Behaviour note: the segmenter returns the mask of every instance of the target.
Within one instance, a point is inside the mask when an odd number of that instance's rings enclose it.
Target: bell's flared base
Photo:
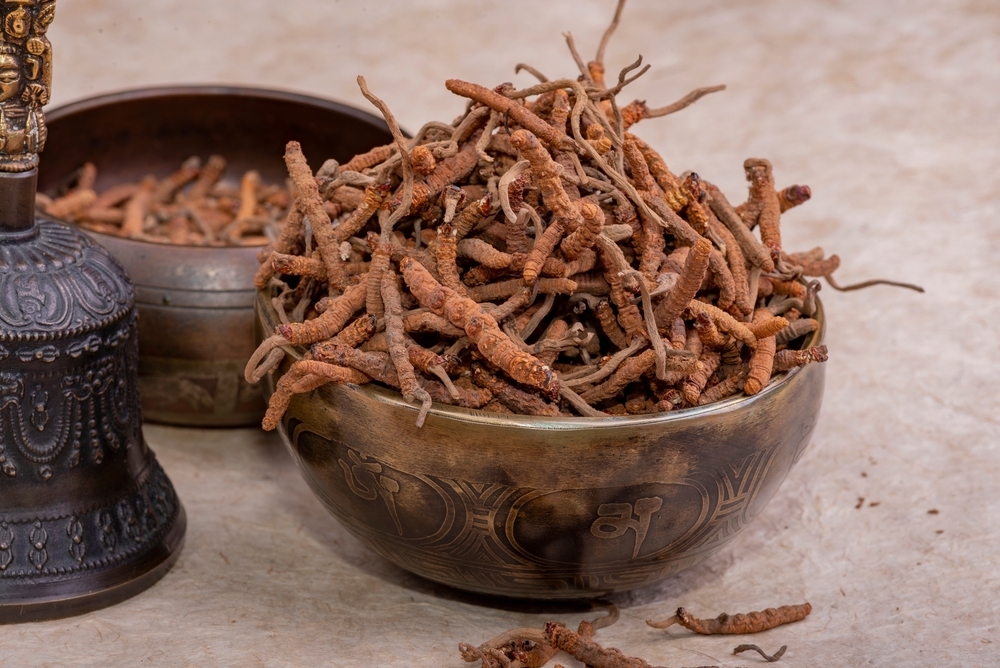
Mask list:
[[[149,464],[132,487],[100,504],[84,509],[75,509],[32,517],[0,516],[0,623],[29,622],[73,616],[118,603],[145,590],[165,575],[177,559],[183,546],[186,529],[186,514],[169,480],[150,452]]]

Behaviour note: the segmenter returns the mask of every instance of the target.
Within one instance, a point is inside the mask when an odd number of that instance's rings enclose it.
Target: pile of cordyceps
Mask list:
[[[396,140],[339,164],[330,160],[314,175],[296,142],[285,153],[296,197],[279,238],[263,254],[256,287],[268,290],[282,323],[258,349],[246,370],[251,383],[281,363],[287,345],[311,347],[278,381],[263,425],[275,428],[293,396],[328,383],[376,383],[400,390],[407,401],[421,405],[419,425],[433,402],[489,411],[549,416],[597,416],[657,413],[760,392],[774,375],[827,357],[825,345],[802,349],[802,342],[817,328],[816,275],[829,277],[839,264],[837,256],[823,257],[823,252],[785,253],[780,234],[780,214],[810,198],[806,185],[777,189],[769,161],[749,158],[744,165],[750,188],[747,200],[735,208],[717,188],[696,173],[675,173],[658,153],[630,131],[639,120],[669,114],[722,87],[699,89],[666,108],[652,110],[639,100],[619,108],[615,96],[646,68],[629,78],[638,63],[623,70],[614,86],[605,84],[603,54],[612,23],[593,62],[585,65],[568,39],[581,71],[579,78],[548,80],[532,67],[518,65],[540,79],[540,84],[520,90],[507,83],[491,88],[454,79],[446,88],[469,101],[465,113],[451,123],[427,122],[411,140],[403,137],[389,109],[358,79],[363,93],[384,115]]]
[[[639,657],[629,657],[616,648],[604,647],[594,639],[596,631],[614,624],[619,619],[619,610],[616,605],[606,602],[596,602],[594,607],[604,607],[609,613],[592,621],[582,620],[575,632],[561,623],[547,622],[542,629],[532,628],[518,628],[509,630],[478,646],[461,642],[459,648],[462,658],[469,663],[480,661],[480,668],[538,668],[548,663],[559,651],[563,651],[590,668],[657,668]],[[701,635],[740,635],[760,632],[805,619],[813,609],[809,603],[799,605],[782,606],[743,614],[721,614],[715,619],[696,619],[682,607],[677,609],[675,615],[661,621],[647,621],[648,626],[663,629],[678,624]],[[755,644],[740,644],[733,651],[734,655],[747,651],[756,651],[768,662],[779,661],[788,646],[781,647],[771,656]]]
[[[54,199],[38,194],[38,206],[45,213],[95,232],[150,242],[202,246],[262,246],[274,237],[291,202],[292,194],[284,184],[264,184],[256,169],[244,172],[238,188],[221,181],[226,169],[226,161],[222,156],[212,155],[203,163],[197,155],[185,160],[177,170],[162,179],[150,175],[137,182],[119,183],[98,193],[95,189],[98,168],[92,163],[85,163],[69,181],[67,190]]]

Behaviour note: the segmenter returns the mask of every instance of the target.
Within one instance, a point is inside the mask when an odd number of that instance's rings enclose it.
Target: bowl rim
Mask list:
[[[605,429],[666,424],[736,411],[781,390],[808,369],[804,367],[796,367],[771,378],[766,386],[757,394],[733,396],[711,404],[686,408],[662,413],[603,417],[561,416],[556,417],[493,413],[434,402],[428,414],[458,422],[551,431],[563,431]],[[380,403],[418,413],[419,407],[407,403],[398,391],[368,383],[364,385],[347,384],[338,387],[359,392]],[[255,300],[255,317],[266,331],[272,331],[279,322],[276,311],[271,304],[265,291],[258,289]],[[803,348],[819,345],[824,339],[826,324],[823,306],[817,295],[814,317],[820,325],[803,344]],[[288,356],[298,362],[308,350],[302,345],[281,346]],[[321,386],[318,391],[329,390],[329,386]]]
[[[127,88],[87,97],[61,104],[45,111],[46,122],[58,121],[65,116],[94,109],[112,103],[154,99],[164,97],[173,97],[181,95],[223,97],[236,95],[277,101],[294,102],[323,107],[383,127],[388,131],[388,127],[383,118],[367,111],[342,102],[309,94],[278,88],[220,84],[173,84],[160,86]]]
[[[45,111],[45,120],[48,125],[72,115],[119,103],[181,96],[224,97],[238,96],[283,102],[291,102],[318,107],[350,117],[389,130],[383,118],[367,111],[339,101],[284,89],[236,85],[210,84],[176,84],[158,86],[129,88],[103,93],[61,104]],[[90,230],[82,230],[87,234],[100,240],[111,239],[118,243],[146,248],[175,248],[204,255],[236,252],[256,256],[267,244],[248,246],[206,246],[164,243],[120,237]]]
[[[172,249],[181,250],[185,253],[193,253],[197,255],[210,256],[219,253],[230,255],[237,253],[241,254],[248,263],[251,257],[255,260],[262,249],[267,248],[268,244],[240,246],[205,246],[186,244],[175,244],[167,242],[157,242],[118,236],[83,228],[79,228],[85,234],[95,239],[103,246],[107,247],[105,239],[111,240],[110,244],[136,247],[145,249],[156,248],[168,252]],[[73,223],[43,214],[47,217],[62,223],[79,227]],[[244,290],[248,292],[257,290],[252,286],[248,286]],[[210,257],[205,257],[202,261],[207,262],[211,261]]]

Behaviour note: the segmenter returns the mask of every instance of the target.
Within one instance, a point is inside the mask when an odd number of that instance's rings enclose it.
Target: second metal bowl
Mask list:
[[[86,161],[98,167],[97,191],[122,182],[138,181],[146,175],[167,176],[188,156],[218,154],[228,160],[227,180],[236,182],[245,170],[257,169],[265,182],[283,183],[287,175],[282,157],[288,140],[297,140],[315,167],[330,157],[342,161],[392,139],[383,120],[364,111],[319,98],[272,90],[214,86],[186,86],[128,91],[93,98],[60,107],[47,113],[49,136],[39,175],[39,191],[52,194]],[[243,381],[243,369],[255,347],[253,336],[254,276],[259,248],[206,248],[149,243],[89,233],[122,263],[135,285],[139,315],[140,389],[145,420],[188,426],[237,426],[258,424],[264,413],[259,390]]]

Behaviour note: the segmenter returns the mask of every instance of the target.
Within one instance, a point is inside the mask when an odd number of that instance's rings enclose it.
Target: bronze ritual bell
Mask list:
[[[38,157],[47,136],[41,107],[48,101],[51,84],[51,46],[45,34],[54,16],[55,0],[9,0],[0,6],[3,33],[0,42],[0,623],[69,616],[118,602],[148,587],[165,574],[181,551],[186,525],[184,510],[171,484],[144,441],[138,393],[138,344],[134,289],[124,270],[108,253],[75,228],[34,214]]]

